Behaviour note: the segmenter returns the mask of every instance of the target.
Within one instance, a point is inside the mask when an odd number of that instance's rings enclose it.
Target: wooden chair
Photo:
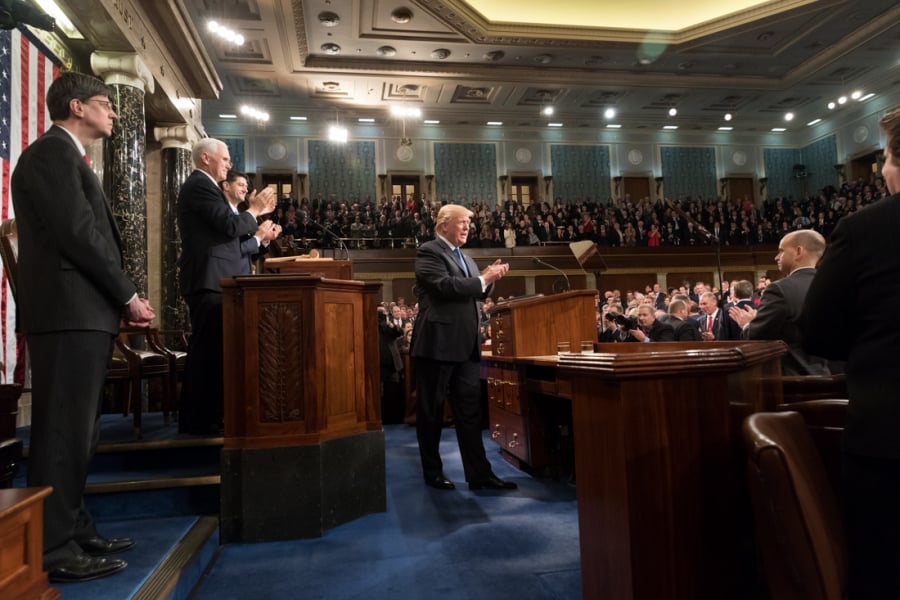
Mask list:
[[[772,600],[794,600],[800,598],[828,600],[841,600],[846,590],[847,572],[846,545],[842,517],[819,455],[803,419],[798,412],[754,413],[743,422],[742,432],[747,452],[747,475],[754,511],[756,536]]]
[[[146,379],[159,378],[163,379],[162,403],[165,421],[167,420],[169,405],[175,395],[173,383],[170,376],[170,355],[156,349],[150,328],[131,328],[123,326],[115,340],[112,358],[107,374],[107,381],[111,383],[127,382],[126,400],[124,402],[124,415],[133,412],[135,437],[140,438],[142,417],[141,394],[142,381]],[[17,272],[17,232],[15,219],[6,219],[0,226],[0,253],[14,299],[17,298],[16,278]],[[146,340],[146,349],[136,348],[129,337],[135,335]]]

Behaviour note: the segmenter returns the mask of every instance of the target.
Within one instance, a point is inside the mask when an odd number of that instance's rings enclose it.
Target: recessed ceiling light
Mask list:
[[[805,124],[808,126],[812,126],[817,124],[821,122],[822,120],[821,118],[817,118]]]
[[[617,129],[622,128],[622,125],[620,124],[607,124],[606,127],[608,128]]]
[[[830,110],[834,110],[836,107],[837,106],[835,102],[833,101],[832,101],[827,104],[827,108]]]
[[[875,96],[875,93],[869,93],[864,95],[858,99],[858,101],[862,102],[867,100]]]
[[[490,126],[502,126],[504,122],[500,121],[488,121],[486,124]]]
[[[546,116],[550,116],[554,114],[554,107],[550,106],[546,106],[542,108],[541,113]]]
[[[358,122],[363,123],[374,123],[376,119],[372,118],[364,117],[360,117],[359,119],[358,117]]]
[[[787,121],[792,121],[794,118],[794,113],[790,112],[789,112],[785,114],[784,119]]]
[[[220,114],[219,117],[223,119],[236,119],[238,115],[234,114]]]
[[[607,108],[604,112],[604,117],[607,119],[611,119],[615,117],[616,113],[615,109],[611,108]]]
[[[308,117],[304,116],[290,116],[289,119],[293,121],[306,121]]]
[[[440,124],[440,121],[438,120],[431,120],[427,119],[423,121],[424,124],[428,124],[433,125]]]
[[[678,111],[677,110],[675,107],[673,107],[668,110],[668,114],[670,117],[674,117],[676,116]]]
[[[780,127],[776,127],[771,129],[772,132],[782,132],[786,131],[786,128]]]
[[[732,131],[734,127],[730,126],[721,126],[717,128],[720,131]]]
[[[730,113],[726,113],[724,116],[724,120],[727,121],[731,121],[733,117],[734,116]]]
[[[548,123],[548,127],[563,127],[563,123]]]
[[[863,94],[864,93],[860,90],[856,90],[851,93],[851,98],[855,100],[858,100]]]
[[[663,129],[670,130],[674,130],[678,129],[678,126],[676,125],[665,125],[664,124]]]

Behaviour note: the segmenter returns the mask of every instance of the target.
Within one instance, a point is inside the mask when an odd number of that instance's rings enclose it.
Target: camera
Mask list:
[[[627,316],[623,314],[617,314],[614,319],[616,324],[621,327],[623,331],[628,331],[638,328],[638,322],[636,318]]]

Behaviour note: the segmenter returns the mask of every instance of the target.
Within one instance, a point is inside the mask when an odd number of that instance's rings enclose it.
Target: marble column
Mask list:
[[[146,165],[146,128],[144,99],[146,90],[154,92],[154,81],[150,72],[138,55],[126,53],[106,53],[96,52],[91,55],[91,67],[113,90],[112,100],[118,117],[111,135],[104,144],[103,165],[103,184],[122,237],[122,248],[126,271],[138,287],[138,293],[145,297],[148,292]]]
[[[161,161],[161,186],[162,216],[161,229],[162,237],[161,278],[161,305],[157,308],[161,319],[161,329],[175,331],[188,331],[190,327],[188,309],[179,291],[178,278],[178,258],[181,252],[181,241],[177,225],[176,212],[177,198],[180,188],[192,171],[191,150],[193,143],[200,139],[189,125],[177,125],[166,127],[155,127],[153,133],[154,138],[162,144]]]

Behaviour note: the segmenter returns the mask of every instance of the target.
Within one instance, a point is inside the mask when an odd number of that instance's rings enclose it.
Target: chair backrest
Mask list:
[[[744,421],[742,431],[747,451],[749,486],[754,510],[756,535],[772,600],[805,599],[841,600],[846,586],[846,548],[843,521],[817,449],[801,415],[795,412],[755,413]]]
[[[14,299],[16,299],[17,264],[18,246],[17,231],[15,219],[7,219],[0,224],[0,259],[2,259],[4,269]]]

